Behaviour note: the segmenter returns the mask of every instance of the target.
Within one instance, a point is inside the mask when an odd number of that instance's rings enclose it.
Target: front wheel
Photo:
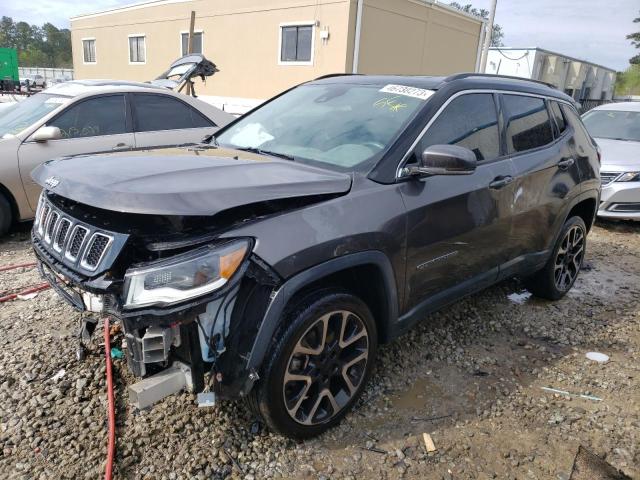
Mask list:
[[[585,256],[587,231],[586,226],[582,218],[576,216],[570,218],[565,222],[551,256],[544,268],[524,281],[528,290],[538,297],[554,300],[562,298],[572,287],[576,280],[581,268]]]
[[[288,319],[290,323],[284,332],[276,339],[268,357],[268,364],[261,380],[251,393],[250,402],[271,429],[285,436],[302,439],[317,435],[338,423],[359,397],[370,375],[377,348],[377,336],[375,323],[369,309],[359,298],[347,293],[326,290],[309,296],[302,300]]]

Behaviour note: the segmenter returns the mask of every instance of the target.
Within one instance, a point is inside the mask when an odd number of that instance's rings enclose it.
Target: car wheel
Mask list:
[[[525,281],[528,290],[538,297],[554,300],[560,299],[571,289],[577,278],[583,262],[586,249],[587,228],[581,217],[572,217],[565,222],[549,260],[543,269]]]
[[[5,196],[0,194],[0,236],[4,236],[8,232],[13,220],[13,217],[10,203]]]
[[[260,381],[250,393],[249,403],[262,417],[269,428],[285,436],[300,439],[316,436],[339,422],[359,397],[371,373],[377,347],[377,335],[375,323],[368,307],[359,298],[344,292],[324,290],[303,299],[288,317],[289,321],[285,330],[277,336],[267,358],[267,365]]]

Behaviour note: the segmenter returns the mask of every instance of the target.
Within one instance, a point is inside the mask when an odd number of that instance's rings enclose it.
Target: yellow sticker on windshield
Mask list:
[[[398,100],[398,96],[393,97],[388,97],[382,98],[378,100],[374,103],[374,107],[388,109],[392,112],[397,112],[401,109],[407,107],[407,104],[403,103]]]

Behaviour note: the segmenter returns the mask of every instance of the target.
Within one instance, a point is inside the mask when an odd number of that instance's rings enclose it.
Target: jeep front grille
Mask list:
[[[107,265],[102,265],[114,247],[114,239],[118,238],[116,245],[116,253],[123,247],[127,236],[112,232],[107,232],[75,219],[53,205],[44,195],[39,206],[34,227],[34,235],[40,242],[40,248],[44,249],[70,267],[75,267],[88,272],[94,272]]]
[[[83,267],[89,270],[95,270],[106,252],[112,240],[112,237],[99,233],[94,233],[89,242],[85,253],[81,263]]]
[[[76,225],[73,231],[71,236],[71,240],[66,250],[65,255],[69,260],[74,261],[78,258],[78,255],[82,246],[83,246],[86,236],[89,231],[88,229],[79,225]]]
[[[53,248],[58,252],[62,251],[64,247],[66,238],[69,231],[71,225],[71,221],[66,218],[62,218],[59,223],[57,232],[54,237]]]

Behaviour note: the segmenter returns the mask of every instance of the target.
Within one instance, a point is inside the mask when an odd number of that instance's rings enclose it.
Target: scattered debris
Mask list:
[[[579,446],[574,462],[570,478],[570,480],[632,480],[629,476],[616,469],[600,457],[592,453],[582,446]]]
[[[57,373],[53,375],[50,379],[54,381],[58,381],[59,379],[63,378],[66,372],[67,371],[63,368],[64,369],[60,369]]]
[[[209,407],[214,407],[216,404],[216,397],[214,392],[202,392],[197,394],[197,403],[198,407],[204,408]]]
[[[609,356],[605,354],[598,352],[589,352],[586,354],[586,358],[595,361],[599,363],[607,363],[609,360]]]
[[[17,294],[17,297],[15,297],[19,300],[30,300],[34,298],[38,295],[38,292],[31,292],[33,293],[23,294]]]
[[[225,447],[223,450],[225,454],[232,462],[235,467],[243,474],[245,473],[242,467],[241,466],[234,457],[232,457]]]
[[[515,292],[508,295],[507,298],[512,302],[516,304],[521,305],[525,303],[532,295],[529,291],[525,291],[520,293]]]
[[[541,389],[549,392],[567,396],[571,397],[582,398],[595,401],[602,401],[602,398],[601,398],[586,394],[581,394],[573,393],[563,390],[561,390],[549,387],[541,387]]]
[[[437,416],[431,417],[412,417],[412,421],[415,422],[421,422],[419,421],[425,422],[438,420],[446,418],[452,417],[452,414],[448,414],[446,415]]]
[[[429,452],[433,452],[437,450],[433,441],[432,437],[427,433],[423,433],[423,437],[425,445],[426,450],[429,454]]]
[[[114,347],[112,348],[111,349],[111,358],[116,359],[120,359],[124,358],[124,353],[119,348],[115,347]]]
[[[389,453],[388,452],[384,450],[374,447],[362,447],[361,445],[360,449],[369,451],[385,455]]]

